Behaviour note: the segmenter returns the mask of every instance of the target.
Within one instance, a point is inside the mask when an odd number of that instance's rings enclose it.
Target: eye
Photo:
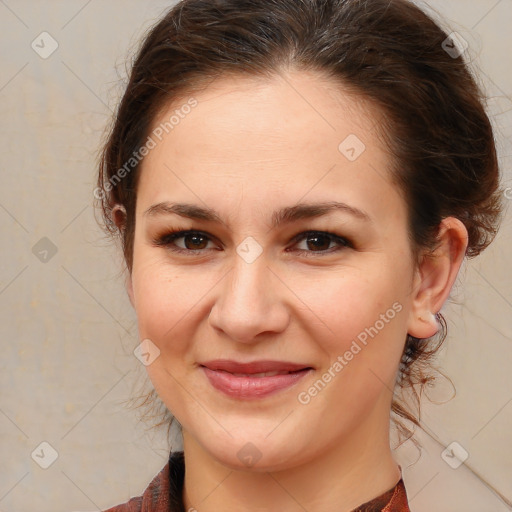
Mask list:
[[[318,250],[310,250],[298,249],[298,252],[307,256],[308,257],[317,255],[313,253],[319,253],[319,255],[336,252],[346,247],[353,248],[353,244],[347,239],[336,234],[322,231],[310,231],[298,234],[295,238],[294,236],[293,242],[297,243],[302,240],[306,240],[306,247],[317,249]],[[338,244],[338,247],[333,250],[327,250],[332,242]]]
[[[156,245],[165,247],[175,252],[190,253],[204,252],[203,249],[205,249],[210,238],[207,234],[198,231],[186,230],[175,230],[166,233],[152,241]],[[183,238],[184,247],[177,246],[175,242]]]
[[[187,230],[172,230],[153,240],[154,245],[164,247],[174,252],[180,253],[197,254],[204,252],[204,249],[208,249],[208,243],[212,242],[212,238],[207,234],[199,231]],[[303,240],[306,240],[306,246],[314,250],[299,249],[295,251],[310,257],[316,255],[313,253],[319,253],[319,255],[336,252],[344,248],[354,248],[353,244],[347,239],[336,234],[322,231],[308,231],[296,235],[292,240],[294,245]],[[339,246],[329,251],[329,247],[333,242]],[[175,243],[179,240],[182,240],[182,245]]]

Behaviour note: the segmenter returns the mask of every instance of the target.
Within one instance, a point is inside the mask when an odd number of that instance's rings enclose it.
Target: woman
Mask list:
[[[465,256],[474,257],[489,245],[497,231],[501,210],[498,167],[491,125],[481,102],[481,93],[464,62],[460,45],[419,9],[407,0],[182,0],[148,33],[134,62],[131,76],[103,150],[96,196],[101,199],[107,229],[120,235],[128,272],[127,291],[137,315],[141,344],[138,351],[158,396],[182,427],[183,452],[171,452],[169,461],[141,496],[108,511],[339,511],[408,511],[407,494],[389,444],[389,413],[417,423],[416,415],[393,392],[410,389],[414,393],[429,379],[424,367],[447,334],[441,313]]]

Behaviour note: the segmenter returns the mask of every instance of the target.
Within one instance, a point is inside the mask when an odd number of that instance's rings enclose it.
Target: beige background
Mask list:
[[[126,297],[119,271],[121,262],[96,225],[92,205],[96,155],[100,137],[121,90],[127,52],[171,2],[135,0],[0,0],[0,41],[3,59],[0,77],[1,146],[0,233],[2,248],[0,271],[0,324],[2,343],[0,366],[0,512],[92,511],[107,508],[141,492],[164,463],[168,451],[164,432],[150,433],[123,404],[144,381],[144,368],[131,352],[137,345],[135,316]],[[512,279],[509,266],[512,243],[511,215],[508,211],[498,238],[482,256],[464,266],[453,292],[453,301],[445,306],[450,332],[440,359],[444,372],[452,378],[458,395],[443,405],[423,405],[425,430],[417,435],[423,446],[420,452],[409,441],[396,452],[404,471],[412,512],[499,512],[512,509]],[[510,58],[512,10],[511,0],[429,1],[469,43],[468,55],[478,69],[490,97],[489,108],[495,122],[505,184],[511,187],[512,79]],[[455,440],[470,454],[464,464],[454,470],[442,458],[443,449]],[[59,44],[54,54],[43,60],[30,45],[45,30]],[[443,402],[454,393],[445,379],[428,392],[432,399]],[[52,448],[58,457],[46,470],[37,464],[51,461]],[[46,39],[44,50],[50,49],[51,39]]]

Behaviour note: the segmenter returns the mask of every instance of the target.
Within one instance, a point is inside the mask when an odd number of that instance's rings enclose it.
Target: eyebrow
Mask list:
[[[283,224],[291,223],[303,219],[309,219],[323,216],[334,211],[339,211],[352,216],[359,220],[366,222],[373,223],[373,219],[365,212],[357,208],[341,202],[331,201],[332,202],[310,203],[300,203],[296,205],[283,208],[273,213],[271,222],[273,229]],[[161,202],[151,206],[144,212],[143,216],[150,217],[174,214],[188,219],[208,221],[224,224],[224,222],[218,213],[213,209],[192,204],[184,203],[180,203]]]

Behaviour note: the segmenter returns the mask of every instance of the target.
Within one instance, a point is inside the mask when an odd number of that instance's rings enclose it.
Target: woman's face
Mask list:
[[[381,441],[388,436],[389,414],[395,377],[407,332],[421,336],[412,320],[415,276],[407,233],[406,203],[389,176],[390,159],[376,133],[379,113],[357,98],[317,76],[299,71],[271,81],[227,78],[215,82],[203,92],[175,103],[153,123],[153,146],[143,162],[137,193],[135,240],[130,292],[137,315],[140,339],[155,345],[147,369],[156,391],[183,427],[184,434],[211,456],[232,468],[243,468],[257,462],[254,470],[275,470],[295,466],[336,447],[358,446],[372,438]],[[244,363],[266,360],[293,363],[310,370],[279,377],[238,377],[201,366],[219,358]],[[173,230],[199,232],[173,239],[168,236]]]

